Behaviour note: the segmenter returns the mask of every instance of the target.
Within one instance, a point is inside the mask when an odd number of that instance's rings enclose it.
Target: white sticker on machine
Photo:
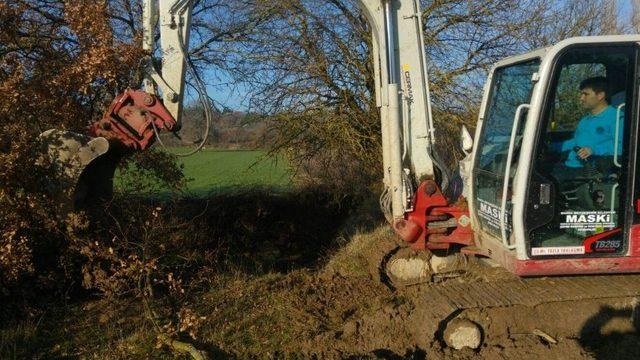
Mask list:
[[[496,229],[500,229],[500,207],[484,200],[478,198],[479,205],[478,214],[482,219],[486,220],[487,224]],[[508,206],[505,212],[505,222],[507,230],[511,232],[510,215],[510,209]]]
[[[615,217],[615,212],[611,211],[565,211],[567,212],[560,212],[563,220],[559,225],[559,229],[575,229],[591,231],[597,230],[601,231],[616,228]]]
[[[564,255],[568,255],[585,254],[585,250],[584,246],[567,246],[563,247],[544,247],[532,248],[532,256],[543,256]]]

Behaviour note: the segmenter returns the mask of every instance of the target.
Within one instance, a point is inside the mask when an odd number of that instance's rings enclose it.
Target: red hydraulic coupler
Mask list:
[[[109,142],[118,144],[125,148],[133,150],[144,150],[154,143],[155,137],[153,123],[158,130],[172,131],[176,125],[176,121],[166,108],[158,97],[140,90],[127,89],[124,93],[117,96],[111,104],[101,120],[91,125],[88,130],[90,136],[107,138]]]
[[[430,249],[447,249],[453,244],[458,244],[466,246],[473,245],[473,236],[468,209],[462,200],[458,204],[450,205],[434,180],[426,180],[420,184],[414,198],[414,211],[406,214],[404,219],[395,222],[393,226],[397,234],[411,245],[415,250]]]

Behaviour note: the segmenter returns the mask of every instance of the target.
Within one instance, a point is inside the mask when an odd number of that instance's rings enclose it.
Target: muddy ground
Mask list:
[[[493,268],[476,261],[458,261],[449,276],[434,276],[431,272],[421,281],[398,285],[381,270],[381,264],[390,260],[385,256],[397,248],[396,238],[375,212],[362,211],[343,222],[344,209],[310,199],[303,203],[296,198],[297,208],[281,198],[256,200],[243,195],[217,207],[207,204],[207,210],[199,218],[220,236],[221,223],[233,224],[224,236],[234,240],[244,231],[247,235],[243,246],[225,248],[230,259],[261,259],[258,265],[214,274],[207,288],[194,290],[190,301],[202,321],[191,337],[184,334],[180,338],[207,352],[211,358],[306,358],[459,359],[483,358],[490,359],[640,359],[640,350],[635,297],[618,297],[575,302],[556,302],[527,306],[521,305],[465,309],[452,312],[437,312],[444,305],[426,295],[436,287],[459,288],[478,283],[502,286],[519,279],[499,268]],[[0,358],[132,358],[189,358],[157,343],[154,328],[144,316],[139,301],[127,298],[112,304],[96,298],[66,301],[35,309],[21,318],[5,322],[0,329]],[[481,332],[481,345],[476,349],[451,349],[442,338],[448,322],[455,318],[466,319],[478,325]],[[241,204],[259,204],[259,217],[252,206]],[[276,253],[267,259],[264,249]]]
[[[503,283],[514,278],[502,269],[490,268],[480,264],[470,264],[468,273],[437,283],[429,282],[393,289],[384,281],[379,281],[374,270],[366,275],[353,270],[362,270],[367,258],[372,258],[396,244],[385,226],[371,232],[355,236],[347,247],[318,272],[298,271],[280,277],[238,283],[226,293],[211,294],[204,302],[211,304],[211,324],[223,324],[221,328],[210,327],[203,338],[210,339],[218,338],[217,349],[228,355],[243,357],[291,356],[305,358],[466,359],[475,358],[500,359],[534,359],[545,358],[568,359],[627,359],[640,357],[639,338],[633,322],[635,299],[625,298],[544,304],[534,307],[518,306],[473,309],[452,313],[449,318],[434,318],[421,309],[438,306],[423,296],[430,287],[471,282],[486,282]],[[442,326],[453,317],[468,319],[482,326],[482,345],[477,349],[453,350],[442,339]],[[342,256],[359,259],[363,262],[356,265],[337,261]],[[242,336],[232,343],[223,343],[225,332]],[[227,310],[242,303],[233,314]],[[240,298],[232,294],[243,294]]]

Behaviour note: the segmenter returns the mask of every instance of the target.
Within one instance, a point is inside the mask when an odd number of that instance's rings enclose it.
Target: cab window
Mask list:
[[[547,105],[538,139],[534,167],[529,190],[529,198],[526,217],[529,229],[530,255],[542,257],[618,253],[624,250],[623,237],[624,197],[627,173],[625,165],[628,160],[628,154],[630,118],[625,108],[633,81],[634,50],[630,47],[612,47],[592,46],[568,50],[558,60],[551,87],[547,91]]]
[[[478,153],[474,169],[475,205],[481,227],[497,237],[501,237],[500,220],[500,206],[510,141],[517,109],[520,105],[529,104],[534,84],[532,80],[533,74],[539,70],[539,59],[535,59],[499,68],[494,71],[490,95],[478,145]],[[516,164],[527,112],[522,111],[515,142],[513,161],[509,178],[515,174]],[[505,211],[507,231],[510,227],[510,202],[507,202],[507,207]]]

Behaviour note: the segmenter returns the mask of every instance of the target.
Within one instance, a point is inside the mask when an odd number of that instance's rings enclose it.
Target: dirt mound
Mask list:
[[[276,274],[253,279],[239,279],[221,289],[213,290],[197,302],[208,305],[200,309],[200,313],[207,315],[207,323],[199,336],[209,345],[214,346],[227,353],[242,357],[261,355],[291,354],[310,355],[339,357],[342,346],[336,346],[335,342],[356,332],[359,325],[351,321],[356,321],[369,311],[380,307],[380,302],[391,293],[384,287],[365,278],[346,278],[339,275],[327,276],[319,276],[306,271],[295,271],[286,275]],[[351,347],[350,340],[344,343],[346,347]]]

